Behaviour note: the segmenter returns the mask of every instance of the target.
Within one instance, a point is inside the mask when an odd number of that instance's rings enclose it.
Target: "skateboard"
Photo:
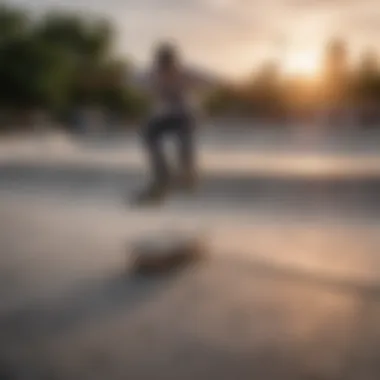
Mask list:
[[[179,269],[188,264],[196,262],[205,256],[207,249],[206,238],[205,233],[176,230],[161,230],[158,234],[154,235],[140,237],[137,241],[133,242],[130,252],[132,268],[137,272],[142,274],[163,273],[175,269]]]

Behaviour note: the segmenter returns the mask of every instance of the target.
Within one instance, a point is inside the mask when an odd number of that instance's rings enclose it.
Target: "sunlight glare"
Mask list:
[[[289,55],[284,61],[283,68],[285,74],[292,75],[313,76],[317,75],[320,68],[320,59],[317,53],[308,51],[300,51],[302,52],[297,52]]]

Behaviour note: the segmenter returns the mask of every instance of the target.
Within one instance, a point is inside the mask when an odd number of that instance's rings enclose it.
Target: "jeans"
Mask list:
[[[177,146],[180,172],[183,174],[192,173],[194,169],[194,123],[191,114],[179,113],[153,117],[147,124],[143,132],[143,141],[148,154],[150,168],[152,172],[153,180],[158,183],[163,184],[167,184],[170,179],[170,172],[169,167],[164,150],[164,139],[167,137],[174,137]]]

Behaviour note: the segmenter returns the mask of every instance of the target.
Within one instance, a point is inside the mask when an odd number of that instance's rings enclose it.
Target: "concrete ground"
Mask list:
[[[238,134],[234,143],[229,136],[223,144],[206,143],[202,148],[203,177],[199,193],[194,197],[175,195],[160,210],[137,210],[128,205],[128,195],[143,179],[141,158],[135,142],[81,143],[50,136],[43,139],[20,138],[4,141],[0,149],[0,379],[92,379],[244,379],[371,380],[380,378],[380,223],[380,161],[372,139],[362,141],[357,151],[348,143],[282,143],[270,135],[252,136],[252,146]],[[209,255],[203,261],[166,276],[143,278],[132,273],[129,260],[131,241],[163,228],[177,230],[195,229],[207,234]]]

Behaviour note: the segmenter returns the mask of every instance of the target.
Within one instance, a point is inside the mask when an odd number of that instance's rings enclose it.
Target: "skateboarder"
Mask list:
[[[196,175],[194,155],[194,145],[195,109],[191,99],[192,91],[199,83],[187,73],[182,64],[179,53],[175,46],[166,43],[159,46],[155,52],[153,69],[149,78],[149,87],[153,102],[152,116],[142,131],[143,142],[148,155],[151,174],[151,182],[137,195],[137,203],[141,204],[158,202],[162,200],[170,189],[174,187],[191,190],[196,184]],[[178,171],[175,176],[171,171],[165,155],[163,142],[166,137],[174,137],[178,153]]]

